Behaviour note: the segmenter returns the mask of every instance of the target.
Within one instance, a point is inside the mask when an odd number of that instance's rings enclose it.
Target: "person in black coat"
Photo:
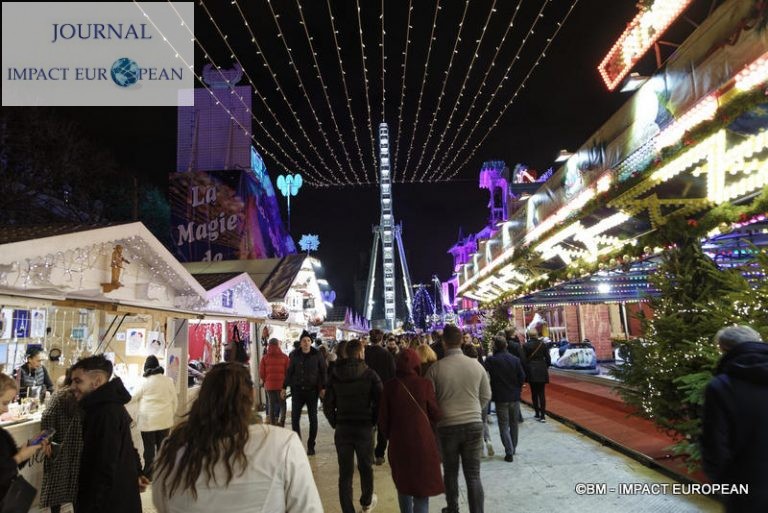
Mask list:
[[[525,382],[526,376],[519,358],[508,352],[506,339],[502,336],[495,336],[494,341],[494,348],[493,355],[486,358],[485,367],[489,374],[492,393],[492,399],[496,404],[496,408],[500,434],[505,453],[505,461],[512,462],[518,441],[518,419],[521,390]]]
[[[308,332],[304,331],[301,336],[299,349],[292,351],[289,356],[289,363],[281,393],[281,400],[286,398],[286,388],[291,387],[292,409],[292,428],[301,438],[300,424],[301,412],[304,406],[307,406],[310,428],[309,436],[307,442],[307,455],[315,455],[315,445],[318,428],[317,410],[318,406],[318,397],[323,400],[327,379],[327,369],[325,359],[317,349],[312,346],[312,339]]]
[[[384,382],[395,377],[395,362],[393,354],[381,345],[385,334],[380,330],[374,329],[369,332],[369,345],[365,347],[365,362],[366,366],[376,372],[382,382]],[[385,457],[387,446],[387,440],[384,434],[380,430],[376,429],[376,444],[374,452],[376,465],[382,465],[385,461]]]
[[[83,437],[84,443],[81,460],[79,488],[75,509],[76,513],[142,513],[140,494],[150,482],[141,473],[141,461],[132,441],[130,429],[131,419],[125,408],[131,397],[119,377],[111,380],[113,364],[102,355],[95,355],[78,361],[72,368],[72,387],[81,407],[84,411],[83,426]]]
[[[700,442],[704,471],[713,483],[729,485],[748,485],[748,494],[723,494],[727,513],[768,512],[768,437],[764,434],[768,428],[768,346],[754,329],[746,326],[732,326],[720,330],[714,337],[723,354],[713,377],[705,389],[705,395],[702,436]]]
[[[45,392],[53,393],[54,387],[53,383],[46,369],[42,364],[43,351],[38,347],[29,347],[26,352],[26,362],[14,372],[14,378],[19,379],[20,386],[19,395],[22,398],[26,398],[28,393],[34,389],[36,393],[36,398],[43,399]]]
[[[358,340],[351,340],[346,347],[347,358],[337,364],[329,380],[326,399],[323,410],[330,424],[335,430],[335,442],[339,465],[339,475],[338,484],[340,501],[343,513],[354,512],[353,495],[353,479],[355,458],[356,456],[362,491],[360,503],[364,511],[376,504],[371,457],[373,426],[377,424],[380,400],[383,386],[379,375],[367,366],[363,360],[363,344]]]
[[[535,418],[541,422],[545,422],[546,401],[545,392],[545,387],[549,380],[548,368],[551,364],[551,358],[545,343],[538,336],[538,332],[534,329],[528,330],[528,341],[524,347],[527,362],[526,371],[526,375],[531,387],[532,402],[535,412]]]

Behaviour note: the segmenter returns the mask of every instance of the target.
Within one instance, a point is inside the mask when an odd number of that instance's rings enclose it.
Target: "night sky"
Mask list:
[[[450,128],[447,124],[493,0],[471,0],[432,136],[418,167],[465,5],[459,0],[442,0],[428,69],[425,64],[435,5],[434,1],[415,1],[412,16],[399,151],[397,147],[403,61],[408,0],[387,0],[385,9],[387,70],[386,79],[386,118],[389,123],[391,154],[397,153],[394,194],[396,219],[404,224],[404,241],[414,284],[428,281],[434,273],[446,279],[451,273],[451,257],[447,253],[462,226],[465,234],[480,230],[486,222],[488,193],[477,186],[478,173],[483,160],[504,160],[511,167],[519,161],[542,171],[551,166],[560,148],[577,149],[628,97],[621,92],[608,93],[595,68],[637,11],[635,0],[580,0],[543,58],[495,129],[463,167],[458,166],[487,131],[533,64],[572,3],[566,0],[551,1],[494,101],[488,102],[542,6],[542,0],[498,0]],[[361,169],[331,32],[326,1],[302,1],[303,11],[335,115],[354,169],[349,169],[315,73],[295,0],[272,1],[313,106],[324,127],[330,145],[325,144],[282,45],[266,0],[241,2],[249,23],[293,108],[325,161],[332,164],[334,153],[350,175],[353,170],[366,181],[374,180],[355,1],[331,0],[364,163]],[[302,189],[292,203],[292,234],[297,241],[305,232],[320,235],[319,255],[340,304],[353,303],[353,280],[365,275],[372,227],[378,220],[378,189],[372,185]],[[94,142],[109,148],[126,172],[165,187],[168,173],[176,168],[176,110],[172,108],[60,108],[61,115],[76,119]],[[266,95],[270,106],[316,168],[321,167],[265,69],[237,10],[228,2],[207,2],[211,12],[259,89]],[[381,2],[360,0],[368,73],[373,132],[381,120]],[[224,68],[231,65],[230,53],[199,4],[196,9],[195,33],[213,60]],[[452,168],[437,168],[475,96],[478,100],[445,163],[451,161],[483,109],[490,108]],[[477,95],[481,80],[518,4],[522,5],[481,94]],[[424,174],[433,154],[436,158],[429,175],[456,173],[450,181],[438,183],[402,183]],[[275,139],[285,139],[255,96],[254,111],[270,128]],[[424,70],[428,73],[418,128],[413,128]],[[282,168],[269,158],[265,158],[273,182],[280,173],[308,171]],[[195,64],[200,70],[207,60],[198,48]],[[405,167],[409,142],[414,141],[409,167]],[[445,142],[436,153],[437,138],[445,132]]]

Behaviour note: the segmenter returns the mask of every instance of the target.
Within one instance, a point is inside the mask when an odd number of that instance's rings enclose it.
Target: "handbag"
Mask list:
[[[4,498],[0,507],[0,513],[28,513],[32,506],[37,494],[37,490],[22,476],[18,474],[13,480]]]

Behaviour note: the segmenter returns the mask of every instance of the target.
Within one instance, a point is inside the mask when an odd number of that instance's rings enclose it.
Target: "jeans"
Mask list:
[[[142,431],[141,436],[144,448],[143,452],[144,460],[144,466],[142,472],[142,474],[151,479],[152,473],[152,467],[156,451],[159,451],[162,442],[169,435],[169,429],[163,429],[165,430],[151,431]]]
[[[334,438],[337,452],[339,471],[338,485],[341,508],[343,513],[355,513],[356,509],[353,502],[353,485],[354,461],[356,456],[362,492],[360,502],[361,506],[365,507],[371,504],[374,486],[373,479],[372,456],[372,446],[373,442],[371,426],[345,425],[337,425]]]
[[[318,393],[316,389],[306,390],[298,388],[292,390],[292,428],[301,438],[300,421],[302,408],[306,405],[308,413],[310,429],[307,445],[307,449],[314,449],[318,428],[318,419],[317,415],[318,409]]]
[[[398,500],[400,509],[400,513],[428,513],[429,507],[429,497],[417,497],[398,493]]]
[[[520,401],[514,401],[512,402],[497,402],[496,404],[498,423],[501,436],[501,440],[507,456],[515,454],[515,450],[518,442],[518,413],[520,410]]]
[[[458,512],[458,499],[459,495],[458,472],[460,459],[467,488],[470,513],[484,513],[484,493],[480,477],[480,463],[482,454],[483,436],[483,423],[471,423],[462,425],[448,426],[438,428],[438,432],[442,454],[444,471],[444,480],[448,512],[453,513]]]
[[[532,401],[535,412],[535,416],[544,418],[546,407],[545,389],[546,383],[530,383],[531,389]]]
[[[286,401],[280,398],[280,390],[266,390],[267,398],[267,408],[266,412],[270,424],[275,425],[279,422],[284,422],[286,413]]]

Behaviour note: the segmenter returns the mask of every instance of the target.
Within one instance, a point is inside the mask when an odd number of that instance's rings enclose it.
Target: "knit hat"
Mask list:
[[[311,335],[307,330],[303,330],[299,339],[300,340],[306,337],[311,339],[312,341],[312,337]]]

